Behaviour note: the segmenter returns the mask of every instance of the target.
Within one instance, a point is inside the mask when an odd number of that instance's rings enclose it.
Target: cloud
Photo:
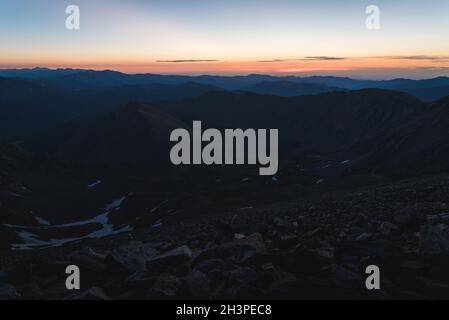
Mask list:
[[[256,61],[259,63],[270,63],[285,62],[304,61],[325,61],[342,60],[349,59],[345,57],[320,56],[309,56],[307,57],[295,59],[279,59],[263,60]]]
[[[336,60],[344,60],[348,58],[344,57],[340,57],[324,56],[308,56],[310,57],[306,57],[302,60],[319,60],[323,61]]]
[[[297,59],[273,59],[271,60],[260,60],[256,62],[261,63],[269,63],[284,62],[293,61],[297,61]]]
[[[445,56],[425,55],[408,55],[400,56],[402,55],[399,55],[395,56],[388,56],[376,57],[379,58],[387,59],[404,60],[417,60],[436,61],[440,62],[443,61],[447,61],[449,60],[449,56]]]
[[[205,59],[180,59],[178,60],[158,60],[155,62],[162,63],[189,63],[206,62],[217,62],[221,60]]]
[[[417,67],[414,69],[421,70],[438,71],[446,72],[449,71],[449,67],[440,67],[424,66],[420,66],[422,67]]]

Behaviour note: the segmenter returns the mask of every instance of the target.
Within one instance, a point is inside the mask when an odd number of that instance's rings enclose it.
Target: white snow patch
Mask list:
[[[126,196],[124,196],[120,198],[115,200],[109,204],[104,208],[105,211],[109,211],[120,207],[126,199]]]
[[[158,228],[162,226],[162,221],[161,219],[157,221],[156,220],[155,224],[152,225],[152,228]]]
[[[320,184],[324,182],[324,179],[319,179],[316,183],[316,184]]]
[[[81,221],[59,225],[50,225],[49,222],[36,216],[35,219],[44,226],[38,227],[30,227],[10,225],[4,225],[16,229],[21,229],[16,232],[23,242],[22,244],[12,244],[12,249],[17,250],[29,250],[35,248],[39,248],[58,247],[71,242],[87,239],[99,239],[107,236],[119,234],[132,231],[132,227],[128,225],[122,225],[115,228],[115,226],[109,222],[109,215],[111,210],[119,208],[121,204],[125,201],[126,197],[122,197],[114,201],[106,206],[103,213],[93,218]],[[98,224],[102,227],[96,231],[95,231],[83,236],[71,238],[54,239],[46,240],[40,240],[38,235],[24,230],[22,229],[47,230],[59,228],[77,227],[89,224]]]
[[[339,164],[343,165],[347,164],[351,162],[351,160],[346,160],[344,161],[343,161]]]
[[[51,226],[49,225],[51,225],[49,221],[45,220],[45,219],[38,216],[34,216],[35,220],[41,225]]]
[[[93,188],[102,183],[102,182],[101,180],[97,180],[97,181],[90,184],[88,184],[88,188]]]
[[[22,195],[16,193],[11,191],[9,191],[8,194],[12,195],[10,196],[18,197],[22,197]]]
[[[255,207],[249,206],[247,207],[243,207],[236,210],[242,211],[245,210],[250,210],[254,208]]]
[[[36,234],[30,233],[26,231],[20,231],[16,232],[22,240],[24,242],[21,244],[12,244],[12,250],[30,250],[36,248],[42,248],[59,247],[65,244],[76,241],[87,239],[99,239],[108,236],[132,231],[134,229],[130,226],[121,226],[119,229],[115,230],[112,224],[105,224],[101,229],[93,232],[87,235],[73,238],[54,239],[46,240],[40,240]]]
[[[154,213],[155,212],[163,205],[167,203],[168,203],[169,200],[167,199],[165,200],[161,203],[157,205],[157,206],[152,209],[151,209],[150,213]]]

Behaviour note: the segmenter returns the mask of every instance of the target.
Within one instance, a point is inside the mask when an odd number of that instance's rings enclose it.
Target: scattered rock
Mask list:
[[[278,217],[275,217],[273,220],[273,224],[278,228],[288,229],[293,227],[293,221],[291,221],[290,217],[286,217],[282,218]]]
[[[291,243],[295,241],[296,239],[297,241],[297,236],[294,234],[285,234],[280,236],[280,240],[285,243]]]
[[[74,264],[83,268],[87,268],[91,270],[105,271],[109,269],[105,262],[106,256],[100,254],[94,251],[91,248],[87,247],[85,248],[74,252],[69,255],[69,260]]]
[[[398,227],[392,223],[388,222],[384,222],[380,225],[379,229],[379,231],[382,235],[386,236],[389,236],[398,231]]]
[[[15,300],[20,298],[21,297],[19,293],[17,292],[15,287],[9,284],[4,283],[0,283],[0,300]]]
[[[320,258],[326,259],[330,261],[334,259],[335,255],[335,249],[331,247],[321,247],[315,250],[315,251]]]
[[[177,248],[163,254],[151,260],[154,261],[173,261],[174,263],[179,262],[183,262],[192,258],[192,250],[187,246],[182,246]]]
[[[427,216],[427,220],[429,224],[445,223],[449,222],[449,213],[442,213],[440,214]]]
[[[151,245],[147,244],[139,243],[135,243],[130,245],[120,247],[116,249],[111,252],[107,259],[109,265],[117,266],[128,271],[129,273],[142,272],[146,271],[146,262],[157,257],[158,251],[154,249]]]
[[[365,241],[369,241],[372,237],[373,236],[372,233],[363,233],[357,237],[356,240],[357,241],[361,241],[359,242]]]
[[[148,294],[148,298],[175,298],[183,282],[177,277],[171,274],[166,273],[162,273],[158,278],[153,287],[149,290]]]
[[[402,193],[391,203],[384,199],[393,195],[396,189],[387,189],[381,192],[376,189],[372,198],[365,192],[351,194],[349,201],[323,196],[322,203],[300,205],[293,207],[258,208],[234,215],[231,222],[228,215],[218,223],[215,219],[178,228],[167,221],[167,226],[158,231],[146,225],[152,236],[139,238],[142,233],[136,233],[133,237],[155,241],[150,243],[134,242],[124,245],[133,238],[111,238],[104,247],[89,241],[90,247],[83,247],[84,241],[57,250],[20,252],[20,257],[29,255],[28,262],[2,261],[0,276],[0,299],[59,298],[67,296],[64,284],[64,268],[70,263],[79,265],[82,270],[83,288],[91,288],[70,295],[65,299],[140,299],[144,297],[152,299],[175,299],[304,298],[373,298],[382,297],[365,289],[365,267],[373,263],[382,268],[382,288],[396,298],[418,297],[437,298],[446,296],[449,292],[449,283],[446,273],[449,263],[449,213],[432,214],[445,210],[441,204],[446,194],[441,192],[441,199],[424,199],[421,194]],[[429,223],[418,233],[418,228],[426,218]],[[410,208],[403,209],[416,196],[418,203],[412,203]],[[301,211],[306,216],[297,216]],[[391,218],[390,212],[396,212]]]
[[[257,253],[263,253],[266,251],[266,247],[262,236],[260,233],[255,233],[245,238],[236,240],[233,241],[222,245],[223,248],[230,248],[247,247],[253,250]]]
[[[183,286],[185,293],[184,295],[193,298],[199,298],[206,299],[209,297],[210,289],[210,282],[207,276],[202,272],[196,269],[194,269],[186,276],[182,279],[184,283]]]
[[[170,270],[177,274],[188,272],[190,268],[190,262],[193,256],[192,250],[187,246],[181,246],[163,254],[155,257],[147,261],[146,264],[147,272],[150,272],[152,274],[157,274],[164,271]]]
[[[438,224],[436,225],[429,225],[423,228],[422,233],[421,231],[422,236],[420,246],[420,254],[425,257],[445,256],[449,256],[449,227],[444,224]]]
[[[65,300],[112,300],[112,298],[107,295],[102,288],[97,287],[93,287],[81,293],[72,295],[66,298]]]
[[[396,212],[394,215],[394,220],[400,225],[409,225],[417,222],[419,214],[419,213],[415,208],[411,207],[409,208],[405,208]]]

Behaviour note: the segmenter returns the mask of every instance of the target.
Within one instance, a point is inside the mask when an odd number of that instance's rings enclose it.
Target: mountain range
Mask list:
[[[116,110],[129,102],[133,101],[149,104],[167,101],[174,101],[201,96],[206,93],[215,91],[244,92],[289,97],[374,88],[399,91],[410,94],[425,102],[435,101],[449,94],[449,78],[445,77],[423,80],[398,79],[386,81],[374,81],[335,77],[298,77],[290,76],[278,77],[266,75],[230,76],[180,76],[149,74],[126,74],[114,71],[99,71],[72,69],[55,69],[36,68],[32,69],[0,70],[0,139],[8,141],[32,137],[41,134],[51,128],[65,125],[70,122],[94,116],[103,115]]]
[[[78,297],[158,298],[177,297],[238,298],[246,294],[259,297],[325,297],[334,298],[371,296],[365,287],[364,271],[368,262],[381,266],[389,285],[386,294],[396,297],[440,297],[446,295],[449,281],[445,272],[435,272],[435,265],[447,270],[449,234],[447,228],[449,153],[449,108],[448,79],[372,81],[333,77],[201,76],[128,75],[112,71],[30,69],[32,70],[0,70],[0,280],[9,284],[6,295],[27,298],[67,297],[64,281],[54,276],[55,260],[81,265],[87,290]],[[259,176],[258,166],[173,166],[170,161],[170,133],[177,128],[191,129],[193,121],[201,120],[203,128],[279,129],[279,169],[275,176]]]
[[[134,210],[123,209],[115,214],[119,220],[128,223],[126,216],[142,219],[142,212],[168,197],[174,203],[190,200],[184,210],[200,212],[212,205],[223,207],[268,199],[289,197],[300,190],[308,192],[317,188],[333,188],[337,185],[355,186],[375,181],[418,176],[449,171],[449,136],[446,129],[449,124],[449,98],[445,97],[429,102],[411,95],[406,91],[422,92],[444,87],[448,79],[371,81],[332,77],[315,77],[303,78],[256,75],[232,77],[210,76],[193,77],[152,75],[128,75],[111,71],[53,70],[35,69],[0,72],[4,76],[21,76],[21,78],[0,77],[0,135],[4,146],[1,152],[4,165],[0,170],[3,203],[21,204],[12,215],[23,222],[24,211],[42,211],[44,218],[60,221],[78,215],[83,209],[87,218],[94,206],[124,194],[137,195],[127,202]],[[173,167],[169,160],[169,133],[176,128],[190,128],[194,120],[202,120],[203,126],[221,129],[234,128],[280,129],[280,171],[273,179],[259,178],[253,166],[234,167]],[[87,185],[97,185],[97,200],[89,200]],[[59,201],[41,202],[56,193]],[[66,209],[65,204],[74,201],[78,204]],[[27,152],[10,152],[16,147]]]
[[[421,80],[401,79],[385,80],[381,81],[353,79],[345,77],[321,76],[300,77],[296,76],[275,76],[259,74],[253,74],[245,76],[213,76],[209,75],[195,76],[164,75],[156,74],[129,74],[108,70],[100,71],[73,69],[56,69],[37,68],[33,69],[22,69],[0,70],[0,77],[15,78],[22,78],[42,81],[49,86],[73,91],[87,88],[129,85],[166,84],[175,85],[190,82],[217,87],[227,90],[250,90],[251,86],[270,81],[275,86],[278,81],[286,87],[287,83],[316,84],[329,87],[326,91],[341,90],[354,90],[368,88],[378,88],[396,90],[407,92],[427,101],[434,100],[448,95],[449,77],[440,77]],[[425,90],[422,92],[414,92],[414,90]],[[290,90],[287,95],[293,95]]]

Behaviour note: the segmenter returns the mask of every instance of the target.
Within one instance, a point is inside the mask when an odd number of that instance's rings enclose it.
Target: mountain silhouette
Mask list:
[[[75,162],[85,165],[102,165],[112,167],[134,165],[140,166],[143,164],[147,167],[168,162],[169,148],[168,141],[172,130],[183,127],[182,123],[161,111],[138,103],[132,103],[110,114],[82,123],[76,127],[71,129],[68,139],[61,144],[56,153],[56,158],[61,161]]]
[[[323,161],[351,160],[353,172],[385,175],[393,177],[444,171],[448,168],[446,163],[449,147],[445,132],[449,97],[427,105],[411,95],[395,91],[376,89],[365,89],[360,91],[335,92],[295,97],[283,97],[242,92],[215,91],[193,98],[156,104],[151,107],[138,104],[132,104],[114,113],[82,123],[59,136],[66,137],[59,142],[56,153],[59,160],[87,165],[112,164],[117,166],[133,163],[149,167],[157,163],[169,163],[169,131],[179,127],[191,127],[193,121],[201,120],[204,128],[210,127],[222,129],[233,128],[277,128],[280,133],[280,156],[287,160],[294,155],[320,155]]]
[[[407,79],[375,80],[352,79],[347,77],[325,76],[311,76],[307,77],[289,76],[276,76],[260,74],[252,74],[245,76],[213,76],[209,75],[193,76],[166,75],[154,74],[127,74],[110,70],[97,71],[91,70],[67,69],[58,69],[54,70],[43,68],[34,69],[20,69],[0,70],[0,77],[23,78],[38,80],[45,83],[49,87],[61,89],[68,91],[77,91],[102,87],[157,84],[176,85],[192,82],[208,86],[214,86],[226,90],[247,90],[253,86],[256,86],[252,91],[262,93],[270,93],[269,87],[263,90],[258,88],[256,84],[270,82],[285,82],[305,84],[313,84],[346,90],[357,90],[371,88],[375,88],[395,90],[406,92],[426,101],[433,101],[448,95],[449,77],[438,77],[430,79],[418,80]],[[273,88],[271,93],[276,94],[277,89]],[[291,95],[284,93],[281,95]]]
[[[256,93],[263,94],[268,94],[280,96],[297,96],[313,94],[317,94],[325,92],[338,91],[342,91],[342,89],[335,87],[328,87],[328,86],[316,83],[299,83],[288,81],[275,81],[271,82],[262,82],[251,85],[245,88],[244,90]]]
[[[35,137],[51,129],[79,119],[93,117],[111,112],[131,101],[139,101],[145,103],[150,103],[175,100],[198,96],[210,91],[223,90],[217,87],[191,83],[185,83],[174,85],[151,84],[147,85],[121,85],[117,86],[88,88],[81,90],[67,90],[50,86],[45,81],[37,80],[6,78],[0,78],[0,136],[6,140],[12,140]]]

